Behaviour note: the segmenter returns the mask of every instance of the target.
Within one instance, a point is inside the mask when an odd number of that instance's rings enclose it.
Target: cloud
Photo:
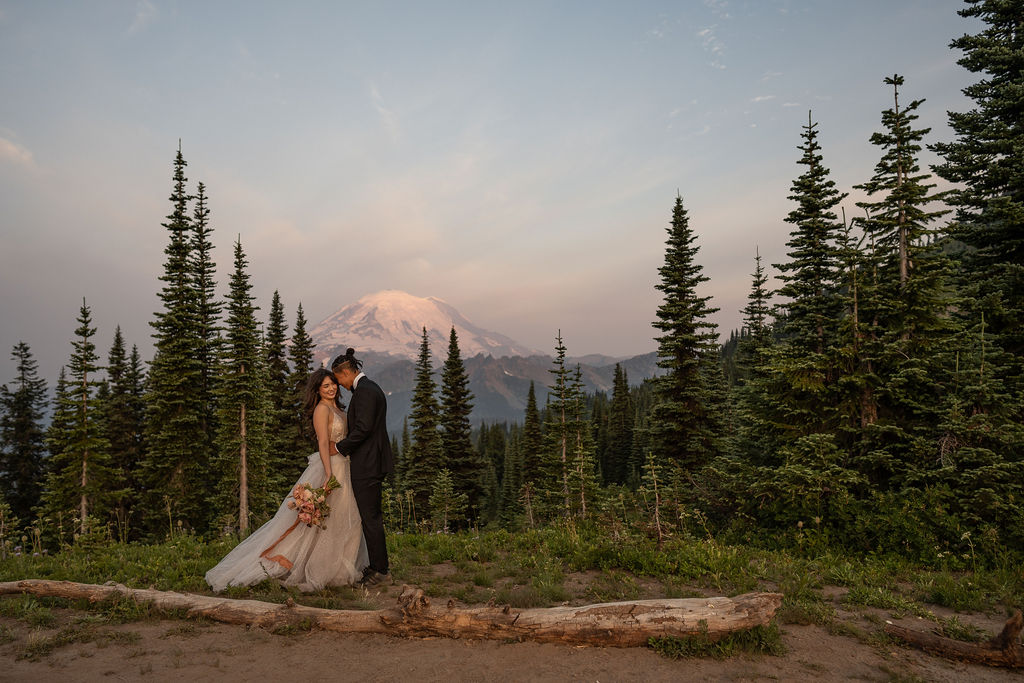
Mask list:
[[[374,106],[381,118],[384,126],[393,142],[397,142],[400,136],[400,127],[397,114],[385,105],[384,99],[376,85],[372,82],[370,85],[372,102]]]
[[[136,5],[135,15],[131,24],[127,30],[127,35],[132,35],[143,30],[156,21],[158,11],[155,5],[149,0],[140,0]]]
[[[780,77],[784,75],[783,72],[768,71],[764,74],[760,80],[763,82],[771,79]]]
[[[726,68],[719,58],[723,55],[725,47],[721,40],[717,38],[716,34],[717,24],[704,28],[697,32],[697,36],[702,39],[702,48],[713,57],[709,65],[716,68],[722,69]]]
[[[751,99],[751,102],[756,103],[768,101],[775,99],[777,97],[774,95],[759,95]]]
[[[730,19],[731,15],[728,11],[728,0],[704,0],[704,5],[711,10],[714,15],[722,19]]]
[[[0,160],[9,162],[31,168],[35,168],[35,163],[33,153],[28,149],[6,138],[0,137]]]
[[[798,102],[786,102],[781,105],[784,107],[795,107],[800,106],[802,105]]]

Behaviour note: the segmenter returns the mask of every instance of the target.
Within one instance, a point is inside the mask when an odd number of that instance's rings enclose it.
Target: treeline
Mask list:
[[[929,130],[916,125],[923,99],[907,100],[901,75],[884,78],[893,105],[881,113],[881,129],[869,138],[880,154],[873,173],[858,188],[867,196],[848,218],[818,140],[818,125],[810,115],[801,133],[797,174],[791,185],[787,259],[774,265],[781,287],[770,292],[768,272],[756,251],[743,328],[720,347],[710,297],[700,295],[703,275],[695,234],[680,196],[674,203],[658,288],[664,296],[656,318],[659,365],[665,372],[638,393],[617,388],[612,397],[584,397],[558,336],[548,405],[537,412],[533,393],[522,426],[500,427],[505,447],[491,445],[497,425],[483,431],[473,465],[453,464],[438,445],[428,355],[421,353],[411,435],[403,455],[393,512],[403,523],[460,519],[521,525],[593,513],[655,526],[651,533],[708,532],[767,543],[837,545],[864,552],[896,552],[931,561],[992,559],[1024,552],[1024,133],[1019,125],[1024,52],[1020,2],[970,1],[961,14],[985,21],[985,31],[953,41],[965,53],[959,64],[984,77],[965,91],[976,108],[949,116],[956,141],[930,143],[943,160],[932,170],[953,187],[941,192],[919,161]]]
[[[49,428],[42,428],[49,392],[26,343],[14,346],[17,378],[0,389],[0,487],[0,532],[21,525],[55,548],[90,534],[110,534],[122,540],[161,538],[174,528],[203,533],[225,530],[242,531],[267,518],[306,465],[302,455],[312,451],[311,431],[300,405],[314,350],[300,303],[290,338],[279,293],[274,293],[265,327],[258,320],[240,237],[235,244],[227,298],[217,299],[209,202],[202,181],[190,195],[185,174],[187,164],[179,148],[174,163],[170,213],[163,225],[168,235],[160,297],[162,306],[153,319],[154,356],[146,369],[134,344],[129,352],[119,326],[103,363],[96,348],[90,305],[83,299],[68,361],[58,375]]]

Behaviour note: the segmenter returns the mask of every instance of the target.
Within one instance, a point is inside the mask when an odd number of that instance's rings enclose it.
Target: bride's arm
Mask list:
[[[317,437],[318,449],[323,465],[325,476],[321,487],[325,485],[332,475],[330,458],[333,445],[330,440],[330,411],[326,403],[321,402],[315,407],[313,415],[313,425]]]

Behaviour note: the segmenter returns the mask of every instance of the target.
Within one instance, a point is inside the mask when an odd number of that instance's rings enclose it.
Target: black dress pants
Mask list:
[[[382,478],[373,478],[369,479],[352,479],[353,492],[362,523],[362,528],[367,548],[370,568],[385,575],[389,570],[389,564],[382,513]]]

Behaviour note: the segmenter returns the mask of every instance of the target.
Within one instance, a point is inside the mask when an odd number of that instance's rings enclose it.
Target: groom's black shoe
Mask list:
[[[390,572],[386,573],[381,573],[372,569],[368,569],[364,574],[363,578],[360,582],[360,585],[364,587],[369,587],[378,585],[386,582],[390,580],[391,576]]]

